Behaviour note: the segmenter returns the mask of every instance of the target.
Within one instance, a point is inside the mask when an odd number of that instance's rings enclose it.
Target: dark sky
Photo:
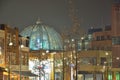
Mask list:
[[[11,25],[9,26],[17,27],[21,30],[30,25],[34,25],[38,18],[40,18],[43,22],[43,23],[47,24],[54,28],[58,31],[62,30],[63,27],[67,27],[69,30],[71,27],[71,20],[69,16],[68,9],[68,5],[67,0],[0,0],[0,21],[1,25],[3,23]],[[80,27],[84,28],[86,30],[91,27],[100,27],[106,25],[111,24],[111,12],[112,0],[73,0],[76,1],[76,8],[78,17],[80,21]]]

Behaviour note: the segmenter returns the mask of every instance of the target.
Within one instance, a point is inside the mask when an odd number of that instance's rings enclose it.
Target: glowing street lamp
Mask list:
[[[21,77],[21,71],[22,67],[21,69],[22,65],[22,55],[21,50],[24,46],[25,45],[20,45],[19,48],[19,65],[20,69],[19,67],[20,80],[22,80]]]
[[[118,60],[120,59],[119,57],[118,57],[115,58]]]
[[[8,75],[8,80],[10,80],[10,73],[11,69],[10,71],[11,67],[11,50],[9,53],[9,62],[8,66],[9,64]],[[13,44],[11,41],[9,44],[10,48]]]

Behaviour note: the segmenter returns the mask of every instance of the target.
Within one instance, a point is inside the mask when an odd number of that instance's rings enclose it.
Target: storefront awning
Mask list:
[[[39,76],[33,73],[30,72],[32,71],[20,71],[22,72],[18,71],[12,71],[17,74],[21,74],[23,76],[35,77]]]

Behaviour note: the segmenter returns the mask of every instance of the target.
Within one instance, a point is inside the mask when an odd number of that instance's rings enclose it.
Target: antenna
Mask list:
[[[78,18],[77,11],[75,5],[75,0],[68,0],[68,4],[69,8],[68,7],[69,11],[69,15],[71,19],[72,23],[72,28],[71,26],[70,34],[75,37],[76,36],[81,36],[81,35],[83,31],[80,27],[80,20]]]

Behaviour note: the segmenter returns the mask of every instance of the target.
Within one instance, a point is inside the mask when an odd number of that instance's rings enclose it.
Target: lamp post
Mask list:
[[[70,68],[70,73],[68,72],[66,73],[70,75],[70,80],[78,80],[78,59],[79,55],[78,57],[78,51],[82,49],[79,49],[80,43],[79,41],[81,40],[78,38],[68,38],[70,39],[66,39],[64,42],[63,51],[63,73],[64,71],[63,76],[63,80],[66,79],[66,76],[64,76],[65,72],[67,68],[64,67],[70,66],[70,67],[69,70]],[[83,38],[82,36],[82,38],[81,41]],[[69,51],[71,52],[68,52]],[[65,53],[66,52],[68,53]]]
[[[106,74],[106,78],[107,80],[112,79],[111,74],[111,70],[110,70],[112,66],[111,63],[112,62],[111,59],[111,54],[107,52],[105,52],[106,58],[106,63],[105,61],[106,68],[106,72],[105,70]],[[108,77],[109,76],[111,77]]]
[[[72,53],[74,53],[74,59],[72,60],[75,60],[75,64],[74,62],[75,68],[75,74],[74,72],[75,76],[75,80],[78,80],[78,43],[77,39],[72,39],[73,45],[72,44],[73,49]]]
[[[78,80],[78,42],[76,38],[75,43],[75,52],[76,60],[75,58],[76,64],[76,69],[75,67],[76,71],[76,80]]]
[[[65,60],[64,56],[65,58],[64,51],[64,47],[63,49],[63,60],[62,58],[63,64],[63,80],[64,80],[64,74],[65,76],[64,71],[65,73],[64,69],[65,70],[64,68],[65,64],[64,58]]]
[[[78,80],[78,66],[77,68],[78,64],[78,50],[77,52],[78,48],[78,43],[77,39],[74,39],[74,44],[75,44],[74,48],[74,52],[73,50],[75,57],[75,80]]]
[[[22,64],[22,56],[21,49],[25,46],[21,45],[19,47],[19,68],[20,80],[22,80],[21,76]]]
[[[75,54],[76,54],[76,80],[78,80],[78,66],[77,68],[78,65],[77,61],[78,63],[78,57],[77,50]]]
[[[9,61],[7,62],[9,62],[8,66],[9,64],[8,73],[8,80],[10,80],[10,73],[11,69],[10,71],[11,67],[11,52],[9,49]],[[11,49],[11,47],[13,44],[11,41],[9,44],[10,49]]]

